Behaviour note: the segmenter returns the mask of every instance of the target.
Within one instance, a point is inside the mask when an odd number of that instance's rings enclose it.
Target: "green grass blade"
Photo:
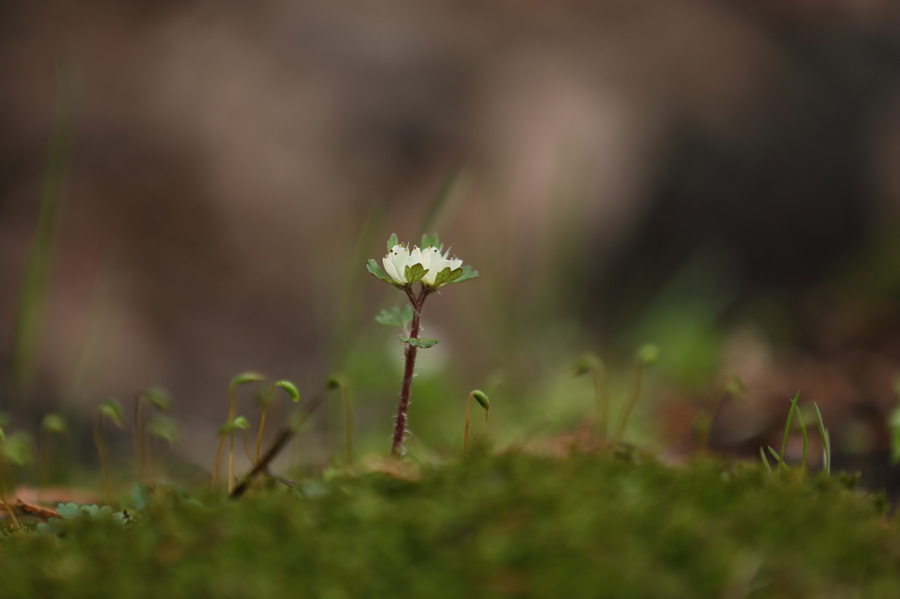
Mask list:
[[[33,382],[43,325],[43,317],[47,291],[64,204],[64,190],[73,143],[76,106],[76,81],[74,68],[62,64],[58,70],[57,82],[58,88],[56,112],[45,171],[42,184],[36,229],[26,266],[15,318],[10,357],[10,377],[16,400],[20,401],[29,394]]]
[[[768,446],[768,448],[769,452],[773,455],[776,460],[777,464],[775,465],[779,466],[782,465],[782,461],[781,457],[776,450],[770,446]]]
[[[773,474],[773,471],[766,457],[765,452],[761,446],[760,448],[760,455],[763,463],[765,467],[769,474]]]
[[[779,466],[784,466],[783,457],[785,453],[792,420],[799,398],[799,390],[792,401],[790,409],[787,418],[783,440],[783,442],[779,458]]]
[[[818,429],[823,445],[823,470],[830,475],[830,444],[827,439],[828,435],[827,431],[826,431],[821,413],[816,403],[814,401],[814,405],[816,412]]]
[[[801,412],[798,408],[796,411],[799,421],[801,429],[803,440],[803,451],[801,461],[801,467],[804,471],[806,468],[808,449],[808,437],[804,419]]]

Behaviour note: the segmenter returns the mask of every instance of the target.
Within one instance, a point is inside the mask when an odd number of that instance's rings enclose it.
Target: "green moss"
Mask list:
[[[833,479],[799,476],[799,471],[771,477],[756,466],[699,461],[682,468],[669,468],[651,459],[577,455],[561,461],[520,455],[475,459],[424,473],[420,481],[410,482],[375,473],[353,478],[307,480],[294,489],[257,490],[236,501],[217,496],[196,497],[173,492],[158,496],[126,526],[104,517],[67,519],[62,537],[30,532],[0,538],[0,576],[3,597],[165,597],[169,598],[234,597],[400,598],[487,597],[647,598],[866,596],[900,596],[900,545],[895,524],[880,512],[878,502]]]

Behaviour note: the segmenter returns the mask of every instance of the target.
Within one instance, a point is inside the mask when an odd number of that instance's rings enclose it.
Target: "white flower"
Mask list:
[[[440,272],[449,267],[452,272],[462,267],[462,261],[454,257],[448,258],[449,250],[442,255],[439,248],[430,246],[422,250],[415,246],[411,252],[406,245],[394,245],[382,261],[386,274],[395,282],[400,285],[407,285],[406,268],[420,264],[426,272],[421,280],[426,287],[438,288],[443,285],[435,286],[436,278]]]
[[[394,246],[382,260],[385,271],[395,282],[401,285],[406,285],[405,271],[405,267],[414,264],[410,262],[411,256],[408,248],[398,244]],[[413,252],[419,251],[416,247]]]

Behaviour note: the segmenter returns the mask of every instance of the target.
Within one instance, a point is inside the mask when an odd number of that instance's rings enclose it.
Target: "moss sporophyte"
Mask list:
[[[400,244],[394,233],[387,242],[387,253],[382,260],[383,270],[374,259],[368,260],[367,271],[380,280],[405,292],[411,305],[382,312],[375,319],[381,324],[400,327],[402,334],[399,339],[405,344],[405,365],[402,385],[392,444],[392,454],[399,454],[403,451],[402,442],[405,434],[410,391],[418,348],[428,349],[440,340],[419,338],[421,315],[424,303],[429,294],[449,284],[463,282],[477,277],[478,273],[455,257],[449,257],[449,250],[445,252],[436,234],[423,236],[420,248],[414,245],[411,251],[409,244]],[[419,283],[419,290],[414,289],[415,283]]]

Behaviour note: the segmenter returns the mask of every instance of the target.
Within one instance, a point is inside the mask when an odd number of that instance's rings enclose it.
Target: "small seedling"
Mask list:
[[[739,400],[746,399],[747,389],[745,382],[737,374],[731,373],[724,376],[714,388],[708,408],[700,410],[691,422],[696,438],[698,447],[701,452],[709,450],[710,439],[713,425],[717,415],[726,396]]]
[[[832,455],[830,437],[829,431],[825,428],[821,413],[816,403],[814,402],[817,418],[817,423],[820,437],[823,443],[823,469],[825,470],[826,474],[830,476]]]
[[[0,500],[10,517],[16,529],[21,528],[12,509],[7,500],[7,491],[12,486],[8,471],[9,464],[21,467],[25,466],[31,461],[32,453],[31,439],[26,433],[18,432],[6,436],[4,429],[0,426]]]
[[[776,468],[780,470],[788,469],[784,459],[794,413],[797,414],[803,440],[803,450],[801,460],[801,471],[805,473],[807,465],[808,447],[808,435],[803,416],[798,406],[799,390],[791,401],[791,405],[787,417],[783,441],[780,453],[769,445],[768,450],[776,460]],[[823,466],[830,474],[830,441],[821,419],[817,404],[816,407],[820,433],[823,441],[825,455]],[[773,472],[761,447],[761,456],[766,469],[770,472]]]
[[[162,414],[166,414],[171,410],[172,400],[168,392],[161,388],[148,388],[141,391],[136,395],[134,417],[134,435],[136,468],[139,481],[146,483],[149,474],[152,457],[148,453],[142,407],[144,403],[148,403],[154,407]]]
[[[124,429],[124,418],[121,404],[115,398],[105,398],[97,407],[94,414],[93,435],[100,462],[102,496],[105,502],[110,498],[109,455],[109,449],[106,437],[105,421],[109,420],[120,429]]]
[[[254,464],[258,463],[260,459],[261,444],[266,418],[267,411],[276,389],[281,388],[284,392],[288,394],[295,403],[299,402],[300,396],[294,384],[286,380],[280,380],[273,384],[269,391],[262,399],[262,407],[256,447],[256,457]]]
[[[229,382],[229,409],[228,416],[225,423],[220,431],[220,441],[216,455],[212,474],[211,487],[215,488],[217,480],[222,451],[224,447],[225,440],[227,435],[223,431],[232,424],[237,416],[237,409],[236,390],[239,386],[250,383],[263,381],[267,378],[260,373],[249,371],[238,374]],[[228,488],[230,493],[233,479],[233,470],[230,466],[228,476]]]
[[[146,427],[152,438],[162,441],[171,446],[177,441],[180,435],[180,428],[177,421],[173,418],[165,414],[155,414]],[[154,443],[151,438],[149,445],[147,456],[147,471],[154,479],[158,474],[159,469],[157,461],[152,450]]]
[[[326,382],[326,390],[335,390],[339,389],[341,393],[342,405],[344,416],[344,422],[345,468],[349,470],[352,466],[353,456],[353,408],[352,399],[350,395],[349,385],[344,377],[339,375],[331,375]]]
[[[627,424],[640,396],[643,371],[644,367],[650,365],[655,364],[659,359],[660,349],[655,345],[648,344],[641,347],[636,354],[635,363],[635,378],[633,392],[627,405],[618,429],[616,434],[613,440],[612,447],[615,448],[620,444],[626,428]]]
[[[40,492],[46,485],[53,467],[52,437],[62,438],[66,436],[68,431],[67,424],[63,416],[57,413],[50,413],[43,418],[40,426],[38,438],[38,502],[40,502]]]
[[[428,295],[449,284],[458,283],[478,277],[478,273],[469,266],[462,266],[462,260],[452,257],[448,259],[449,251],[442,253],[443,249],[436,234],[422,236],[422,249],[415,247],[410,251],[409,244],[400,245],[396,234],[392,234],[387,243],[388,252],[382,260],[383,270],[373,258],[366,263],[368,272],[383,282],[394,286],[406,293],[412,309],[412,319],[406,323],[408,311],[401,308],[380,313],[376,319],[378,323],[401,327],[400,341],[405,344],[405,366],[397,415],[394,430],[391,453],[397,456],[403,452],[402,446],[405,435],[410,392],[418,348],[426,349],[434,346],[440,340],[419,338],[422,310]],[[412,286],[420,282],[420,288],[417,293]]]
[[[230,438],[230,443],[228,463],[228,471],[229,475],[228,484],[228,494],[232,492],[234,481],[234,469],[233,465],[234,447],[234,431],[240,429],[243,433],[249,426],[248,422],[244,417],[240,416],[234,419],[230,422],[225,424],[220,430],[223,440],[226,435]]]
[[[471,403],[473,396],[485,411],[485,418],[487,422],[489,414],[490,404],[488,396],[479,390],[474,390],[469,393],[467,401],[463,451],[463,457],[465,457],[467,452],[468,433],[469,429]]]
[[[592,374],[595,397],[597,408],[597,428],[599,432],[601,446],[605,445],[608,430],[609,408],[609,395],[604,362],[595,354],[585,354],[574,364],[574,375],[579,376],[587,374]]]

